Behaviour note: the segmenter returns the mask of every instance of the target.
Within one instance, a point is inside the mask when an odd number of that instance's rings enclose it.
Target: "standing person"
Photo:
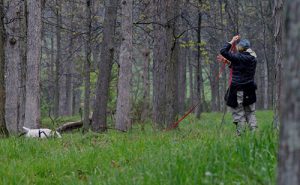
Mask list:
[[[252,132],[257,128],[257,123],[255,113],[256,92],[257,87],[254,81],[257,60],[256,59],[257,57],[254,51],[250,48],[250,44],[249,40],[245,39],[240,39],[239,35],[232,37],[232,40],[223,47],[220,52],[222,56],[228,60],[230,65],[229,67],[232,69],[232,81],[230,86],[227,91],[225,99],[227,104],[232,110],[233,122],[236,126],[237,134],[239,137],[246,129],[246,122]],[[237,43],[236,47],[238,52],[234,54],[230,52],[230,48]]]

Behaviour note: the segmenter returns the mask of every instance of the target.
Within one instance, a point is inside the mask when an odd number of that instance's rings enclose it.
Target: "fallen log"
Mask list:
[[[83,121],[79,121],[75,122],[69,122],[62,125],[55,130],[61,133],[66,132],[70,132],[76,129],[78,129],[82,127],[83,125]]]

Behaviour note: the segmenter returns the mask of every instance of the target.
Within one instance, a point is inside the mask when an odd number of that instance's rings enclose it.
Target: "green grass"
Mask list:
[[[12,138],[0,140],[0,184],[104,184],[143,184],[154,185],[159,184],[163,185],[168,184],[172,185],[177,184],[238,185],[275,184],[276,158],[278,133],[272,129],[271,123],[272,117],[271,112],[258,112],[259,129],[255,134],[247,133],[241,137],[235,137],[234,125],[230,123],[230,116],[226,116],[226,123],[223,127],[219,126],[222,115],[219,113],[203,114],[200,122],[190,116],[181,125],[179,130],[167,132],[153,132],[149,125],[144,133],[140,130],[140,126],[136,125],[130,133],[120,133],[113,131],[103,134],[90,133],[83,135],[76,133],[63,135],[63,139],[52,139],[46,140],[19,138]]]

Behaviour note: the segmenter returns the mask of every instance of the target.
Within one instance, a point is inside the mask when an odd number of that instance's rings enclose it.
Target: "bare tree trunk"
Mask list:
[[[194,80],[193,76],[194,72],[193,67],[193,63],[192,61],[194,57],[192,57],[193,53],[190,51],[189,50],[188,56],[189,60],[188,58],[189,64],[188,62],[189,72],[189,89],[190,95],[189,100],[190,98],[189,104],[192,104],[193,103],[195,98],[194,93]]]
[[[20,70],[21,58],[20,44],[19,40],[21,34],[20,23],[20,18],[18,14],[20,13],[20,4],[19,0],[13,0],[8,2],[9,7],[6,15],[7,20],[16,20],[6,25],[6,32],[7,36],[5,44],[6,71],[6,103],[5,107],[6,111],[6,121],[7,127],[10,133],[18,133],[18,126],[20,117],[19,113],[20,103],[21,72]]]
[[[90,87],[91,89],[90,81],[91,61],[92,43],[91,44],[92,40],[91,38],[92,36],[92,28],[91,1],[89,0],[86,1],[87,6],[86,9],[87,13],[88,25],[88,31],[86,45],[86,60],[84,66],[84,72],[85,70],[84,77],[84,86],[85,90],[84,97],[84,105],[83,124],[84,130],[88,130],[88,129],[90,125],[89,115],[90,113]]]
[[[199,101],[200,103],[198,107],[196,109],[196,117],[199,118],[202,112],[203,105],[203,102],[201,94],[201,87],[203,87],[202,82],[202,72],[201,55],[201,33],[202,17],[202,13],[200,12],[198,12],[198,20],[197,41],[198,39],[197,44],[198,44],[197,49],[197,60],[196,77],[196,94],[197,102]]]
[[[177,96],[178,102],[177,108],[178,106],[178,112],[181,116],[182,115],[184,114],[186,110],[185,109],[186,91],[186,76],[187,72],[186,68],[188,59],[187,58],[188,49],[186,48],[182,48],[181,46],[180,51],[180,53],[178,67],[178,92]],[[184,40],[188,40],[186,37]]]
[[[74,47],[74,38],[72,33],[70,33],[68,34],[69,42],[69,46],[68,55],[70,59],[68,63],[68,67],[66,67],[66,108],[65,112],[68,116],[72,115],[73,109],[72,111],[73,105],[73,97],[74,93],[73,89],[74,83],[73,81],[74,77],[73,77],[75,69],[75,65],[73,53]],[[71,12],[71,16],[69,24],[70,24],[71,30],[74,30],[74,8],[74,1],[70,1],[69,5],[69,9]]]
[[[118,5],[119,0],[107,0],[105,3],[105,10],[104,23],[103,38],[100,61],[99,68],[99,73],[97,81],[96,90],[96,95],[93,113],[92,122],[92,131],[107,131],[107,107],[109,92],[109,85],[111,77],[111,71],[113,63],[114,56],[115,50],[114,46],[115,42],[115,27],[117,15]]]
[[[141,118],[143,122],[148,118],[149,118],[150,110],[149,112],[150,106],[150,69],[150,63],[151,61],[150,52],[149,48],[145,47],[142,54],[143,56],[143,63],[144,61],[143,70],[143,77],[142,75],[143,81],[143,105]]]
[[[263,107],[264,109],[268,109],[268,99],[269,95],[268,90],[268,71],[268,60],[266,48],[267,47],[266,40],[267,35],[266,34],[266,23],[263,11],[263,1],[260,1],[260,6],[262,18],[263,30],[263,44],[264,56],[265,60],[263,64],[263,74],[264,80],[263,78],[264,83],[263,92],[263,98],[264,102],[263,103]]]
[[[166,120],[166,126],[169,126],[175,122],[176,117],[178,114],[178,76],[177,71],[178,73],[179,53],[179,39],[178,35],[180,34],[180,26],[179,24],[181,16],[180,15],[180,5],[179,0],[168,0],[166,5],[167,17],[167,23],[166,27],[167,33],[167,44],[168,46],[167,55],[166,80],[166,97],[167,101],[166,106],[166,112],[165,116]]]
[[[59,41],[61,49],[58,53],[61,56],[57,59],[60,61],[58,61],[60,66],[59,67],[59,116],[67,116],[67,72],[70,67],[69,60],[67,62],[66,59],[68,57],[63,57],[67,55],[67,50],[64,48],[67,48],[66,40],[65,38],[67,35],[63,29],[59,28],[58,33],[60,36],[61,41]],[[64,12],[68,12],[69,11],[67,2],[63,1],[60,1],[58,7],[59,14],[57,15],[59,26],[62,26],[66,24],[64,20],[65,20],[64,16],[65,16]]]
[[[178,106],[178,113],[182,116],[185,112],[186,89],[187,85],[186,80],[187,69],[188,53],[188,47],[179,47],[178,45],[180,52],[179,50],[178,71],[178,88],[177,92],[178,91],[177,95],[178,103],[177,108]],[[185,17],[189,17],[189,13],[187,8],[188,2],[185,1],[185,2],[180,1],[181,3],[180,7],[183,9],[181,15]],[[180,22],[180,29],[185,32],[189,25],[185,21],[181,19]],[[188,32],[186,32],[183,37],[183,43],[188,43]]]
[[[54,98],[53,113],[55,117],[59,116],[60,110],[60,79],[61,71],[60,67],[61,53],[61,20],[61,6],[60,2],[57,1],[59,0],[56,0],[56,21],[57,25],[56,30],[56,47],[57,53],[56,53],[55,72],[55,80],[54,85],[55,83],[54,92]]]
[[[282,41],[282,37],[283,31],[282,33],[283,21],[283,10],[284,0],[275,0],[274,12],[275,22],[275,67],[276,67],[275,84],[276,88],[275,93],[275,97],[274,104],[275,102],[274,111],[274,118],[273,122],[275,128],[279,128],[280,114],[280,102],[279,104],[281,93],[281,78],[282,72],[281,74],[282,68],[282,64],[281,66],[283,54]]]
[[[281,25],[285,29],[283,33],[285,33],[284,38],[285,44],[279,49],[285,48],[286,55],[284,65],[282,89],[281,109],[281,114],[280,118],[281,122],[280,127],[280,143],[278,163],[278,185],[300,185],[300,150],[299,146],[300,126],[299,122],[300,118],[299,110],[300,104],[300,80],[299,73],[300,69],[299,60],[300,45],[299,41],[300,35],[299,29],[300,23],[299,19],[300,15],[300,0],[295,0],[293,1],[286,1],[287,5],[287,9],[285,12],[285,25]],[[284,1],[277,1],[276,7],[282,7]],[[281,21],[282,14],[277,14],[280,19],[276,21]]]
[[[27,71],[26,94],[26,104],[25,117],[25,121],[24,125],[29,128],[38,128],[40,124],[40,71],[41,49],[41,30],[42,26],[41,15],[41,0],[34,1],[27,1],[28,13],[28,19],[27,52]]]
[[[219,74],[219,66],[218,62],[214,61],[210,64],[210,73],[211,93],[211,98],[212,96],[211,105],[211,110],[214,112],[220,111],[220,77],[218,76]],[[213,27],[217,27],[217,16],[218,16],[216,7],[215,6],[216,2],[212,0],[210,2],[211,9],[210,10],[210,14],[211,24]],[[212,38],[212,39],[210,42],[211,45],[213,50],[216,50],[217,42],[216,38]],[[215,29],[211,29],[212,34],[216,36],[214,37],[218,37],[218,33]],[[212,60],[214,60],[215,56],[211,56]]]
[[[19,118],[18,131],[23,130],[22,127],[24,126],[25,120],[26,99],[26,84],[27,64],[27,0],[23,0],[25,1],[22,1],[20,6],[21,8],[21,15],[20,13],[21,18],[20,23],[21,33],[21,37],[19,41],[20,43],[21,65],[20,63],[21,69],[21,82],[20,91],[19,110]]]
[[[154,30],[154,38],[153,61],[153,120],[155,127],[160,129],[164,128],[165,124],[166,104],[166,78],[165,74],[166,70],[166,62],[168,59],[167,52],[168,45],[167,41],[166,30],[163,25],[167,23],[166,12],[166,4],[165,0],[155,0],[152,5],[153,5],[153,20],[155,22],[159,24],[153,24]]]
[[[4,7],[3,0],[1,0],[0,3],[0,17],[1,15],[0,24],[0,137],[7,136],[8,136],[8,131],[6,127],[5,118],[5,75],[5,57],[4,46],[5,44],[4,37],[5,39],[4,23],[3,17],[4,13]]]
[[[131,114],[130,116],[132,106],[131,95],[131,91],[132,69],[133,41],[132,29],[133,23],[132,17],[133,7],[133,0],[122,0],[121,3],[122,12],[121,19],[121,25],[122,41],[120,51],[119,61],[120,67],[118,85],[118,97],[117,101],[116,120],[116,129],[122,131],[127,131],[131,126]]]

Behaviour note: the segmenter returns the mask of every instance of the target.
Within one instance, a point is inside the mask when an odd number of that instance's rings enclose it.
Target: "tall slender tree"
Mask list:
[[[200,101],[200,105],[197,107],[196,112],[196,117],[199,118],[203,110],[203,104],[204,100],[202,99],[202,95],[201,90],[203,87],[202,67],[201,50],[201,36],[202,18],[202,11],[201,13],[199,9],[198,15],[198,19],[197,36],[197,56],[196,75],[195,81],[196,87],[196,102]],[[201,3],[202,5],[202,0]]]
[[[132,31],[133,23],[132,17],[133,7],[133,0],[121,0],[121,7],[122,11],[121,18],[121,28],[122,38],[120,51],[119,58],[120,69],[119,73],[118,86],[118,97],[117,101],[116,120],[116,129],[123,131],[128,130],[131,126],[131,115],[130,115],[132,107],[131,95],[132,67],[133,43],[133,35]]]
[[[21,33],[20,24],[20,15],[21,3],[17,0],[13,0],[8,2],[8,10],[6,14],[6,20],[15,20],[6,25],[6,30],[7,37],[5,41],[6,69],[6,108],[5,106],[6,112],[6,122],[8,130],[13,133],[17,133],[18,131],[20,115],[19,114],[20,105],[21,75],[20,67],[21,61],[20,37]]]
[[[91,89],[90,80],[91,63],[92,45],[92,7],[91,3],[92,4],[91,0],[86,0],[87,22],[87,27],[88,29],[86,41],[86,60],[84,64],[84,89],[85,87],[84,94],[84,113],[83,120],[84,130],[86,130],[89,128],[90,122],[89,118],[90,110],[90,87]]]
[[[41,33],[42,27],[41,12],[41,0],[37,0],[33,1],[27,1],[28,13],[28,26],[27,31],[28,29],[27,40],[27,66],[26,97],[25,123],[24,124],[25,126],[31,128],[35,128],[39,127],[40,123],[40,71],[41,49]]]
[[[180,51],[179,42],[181,35],[180,23],[181,17],[180,5],[181,0],[167,0],[166,9],[167,23],[166,21],[167,41],[168,45],[167,52],[166,78],[166,109],[165,114],[166,122],[166,126],[170,126],[174,122],[176,117],[178,114],[178,97],[177,99],[178,91],[178,81],[179,77],[177,73],[178,73],[179,59],[179,53]]]
[[[8,136],[8,131],[6,127],[5,118],[5,77],[4,79],[5,73],[5,58],[4,47],[5,43],[4,39],[5,35],[4,26],[4,19],[3,21],[4,13],[4,7],[3,0],[1,0],[0,3],[0,17],[1,15],[0,24],[0,137],[7,136]]]
[[[276,68],[275,77],[275,99],[274,104],[275,102],[274,111],[274,120],[273,120],[275,128],[279,128],[280,116],[280,106],[281,90],[282,62],[283,54],[282,41],[282,37],[283,31],[282,33],[283,25],[283,13],[284,1],[286,0],[275,0],[274,10],[275,24],[275,31],[274,35],[275,39],[275,70]]]
[[[60,108],[60,85],[61,66],[60,62],[61,58],[61,51],[62,53],[61,44],[61,27],[62,23],[61,10],[61,3],[57,0],[56,0],[56,4],[55,8],[56,12],[56,25],[57,23],[56,32],[56,52],[55,67],[54,86],[54,95],[53,112],[54,116],[59,116]]]
[[[285,48],[284,67],[282,75],[283,86],[282,91],[281,107],[280,142],[278,168],[278,185],[300,185],[300,149],[299,145],[300,127],[299,121],[300,119],[299,109],[300,105],[300,78],[299,74],[300,68],[298,57],[300,50],[300,44],[299,40],[300,36],[300,29],[299,31],[300,21],[299,19],[300,15],[300,0],[293,0],[295,1],[288,0],[286,3],[285,19],[284,32],[284,45],[281,49]]]
[[[166,97],[166,78],[165,74],[166,70],[166,62],[168,59],[167,51],[168,45],[165,26],[167,22],[166,11],[166,0],[154,0],[152,5],[153,7],[153,22],[155,22],[154,26],[154,34],[153,59],[153,119],[154,123],[157,128],[163,128],[165,125]]]
[[[103,32],[103,38],[100,61],[98,66],[99,70],[99,73],[96,86],[96,98],[95,98],[93,114],[92,119],[92,130],[97,132],[102,131],[107,131],[107,107],[109,95],[109,86],[111,78],[111,73],[113,62],[115,51],[115,29],[117,17],[117,13],[119,2],[119,0],[105,0],[105,11],[103,27],[104,27]]]

